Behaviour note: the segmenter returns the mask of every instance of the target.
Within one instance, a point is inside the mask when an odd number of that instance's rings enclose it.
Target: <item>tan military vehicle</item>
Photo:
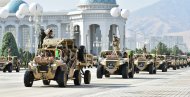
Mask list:
[[[180,58],[181,59],[180,64],[182,68],[185,67],[187,67],[187,55],[181,55]]]
[[[133,56],[129,57],[127,54],[127,50],[126,52],[118,51],[109,50],[105,51],[102,51],[100,55],[99,66],[98,64],[97,71],[97,78],[102,78],[104,74],[106,78],[107,77],[110,77],[110,75],[122,75],[122,78],[126,79],[129,78],[133,78],[134,76],[134,65],[132,59],[131,61],[132,57]]]
[[[174,69],[172,70],[176,70],[178,67],[177,68],[178,64],[177,57],[176,57],[173,55],[167,55],[166,58],[166,62],[168,66],[169,69],[170,67]]]
[[[91,54],[87,54],[86,55],[84,46],[81,46],[79,49],[74,46],[74,40],[70,39],[46,39],[43,44],[43,45],[42,49],[39,49],[37,55],[32,62],[29,63],[29,69],[25,72],[24,79],[24,83],[26,87],[32,87],[34,81],[42,80],[44,85],[49,85],[51,80],[53,80],[57,82],[59,87],[65,87],[67,84],[68,79],[73,80],[75,85],[81,85],[81,79],[83,75],[85,85],[86,84],[90,84],[91,78],[91,74],[89,70],[87,70],[84,72],[83,68],[86,67],[92,67],[93,65],[93,57]]]
[[[135,62],[134,60],[135,66],[135,72],[138,73],[140,72],[138,71],[148,71],[150,75],[151,74],[156,74],[157,69],[156,66],[154,56],[150,54],[135,54]]]
[[[5,71],[12,72],[13,70],[17,70],[15,71],[18,72],[20,71],[20,63],[17,58],[16,56],[10,56],[6,57],[0,57],[0,70],[3,70],[3,72],[7,72]]]
[[[187,57],[187,63],[189,67],[190,65],[190,56]]]
[[[156,68],[160,70],[162,70],[162,72],[167,72],[168,65],[167,64],[166,59],[166,55],[156,55],[155,58],[156,56],[155,65],[156,63]]]

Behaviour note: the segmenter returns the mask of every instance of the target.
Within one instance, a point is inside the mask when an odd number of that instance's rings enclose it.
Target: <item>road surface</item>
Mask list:
[[[23,83],[24,71],[23,69],[20,73],[12,72],[14,73],[4,73],[0,70],[0,97],[190,97],[190,67],[186,68],[185,68],[175,71],[169,68],[168,72],[164,72],[158,71],[156,75],[149,75],[148,72],[142,72],[139,74],[135,74],[135,78],[133,79],[122,79],[121,76],[115,76],[115,75],[110,78],[97,79],[96,76],[96,69],[94,68],[89,70],[92,72],[92,77],[91,84],[89,85],[85,85],[83,81],[81,86],[74,86],[73,81],[68,81],[68,86],[64,88],[60,88],[58,87],[56,82],[52,81],[50,86],[44,86],[42,82],[43,81],[38,81],[34,82],[33,87],[29,88],[25,87]]]

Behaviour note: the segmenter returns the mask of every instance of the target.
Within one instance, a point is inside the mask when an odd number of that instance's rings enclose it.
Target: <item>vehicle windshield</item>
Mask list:
[[[101,52],[101,57],[106,58],[106,56],[111,55],[118,55],[116,56],[122,57],[122,52],[120,51],[116,51],[116,53],[115,53],[112,51],[103,51],[105,52]]]
[[[39,50],[38,49],[37,56],[46,57],[55,57],[55,50]]]

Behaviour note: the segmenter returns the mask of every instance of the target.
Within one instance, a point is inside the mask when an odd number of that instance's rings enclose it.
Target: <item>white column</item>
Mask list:
[[[79,25],[81,29],[80,33],[81,39],[80,38],[81,42],[80,40],[80,45],[82,45],[86,46],[87,42],[86,40],[86,36],[88,32],[88,25],[84,24],[80,24],[82,25]]]
[[[33,34],[34,36],[33,31],[33,27],[34,26],[30,25],[30,32],[29,30],[30,36],[30,52],[34,53],[34,49],[35,49],[33,45]]]
[[[124,48],[125,43],[124,45],[125,41],[124,43],[125,36],[124,38],[125,29],[125,25],[119,25],[119,29],[120,37],[120,49],[123,50]]]
[[[102,50],[108,50],[109,48],[109,35],[108,37],[109,33],[110,25],[106,24],[100,24],[100,28],[102,37],[101,40],[102,46]]]
[[[66,24],[62,24],[61,27],[61,32],[62,30],[61,34],[62,32],[62,37],[60,38],[69,38],[68,35],[69,34],[65,32],[68,32],[66,31],[67,27],[66,29],[67,25]]]
[[[61,23],[59,23],[57,24],[58,30],[58,38],[62,38],[61,25]]]
[[[19,42],[21,42],[20,37],[21,39],[19,31],[19,25],[17,24],[15,25],[16,33],[16,38],[15,36],[17,45],[18,48],[21,48],[21,44],[20,46],[21,43]],[[22,30],[21,33],[23,33]]]

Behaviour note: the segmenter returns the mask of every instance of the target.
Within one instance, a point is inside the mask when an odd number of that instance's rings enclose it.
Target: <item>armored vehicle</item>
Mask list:
[[[73,80],[75,85],[81,85],[81,79],[83,75],[85,85],[86,84],[90,84],[91,78],[91,74],[89,70],[87,70],[84,72],[83,68],[86,67],[92,67],[93,63],[93,56],[90,54],[85,53],[85,49],[82,45],[79,49],[75,46],[74,41],[75,40],[69,39],[45,39],[42,48],[38,50],[38,52],[33,61],[29,63],[28,68],[29,69],[25,72],[24,79],[24,83],[26,87],[32,87],[34,81],[42,80],[44,85],[49,85],[51,80],[55,81],[57,82],[59,87],[65,87],[67,84],[68,79]]]
[[[173,55],[167,55],[166,58],[166,63],[168,64],[168,68],[170,68],[170,67],[174,69],[172,70],[176,70],[178,67],[179,69],[178,64],[178,59],[177,61],[178,58]]]
[[[135,72],[138,73],[140,72],[138,71],[148,71],[150,75],[151,74],[156,74],[157,69],[156,66],[154,56],[150,54],[135,54],[135,62],[134,60],[135,66]]]
[[[190,65],[190,57],[188,55],[187,59],[187,63],[189,67]]]
[[[20,63],[17,58],[16,56],[10,56],[6,57],[0,57],[0,70],[3,70],[3,72],[7,72],[5,71],[12,72],[13,70],[17,70],[15,71],[18,72],[20,71]]]
[[[162,70],[162,72],[167,72],[168,65],[167,64],[166,59],[166,55],[156,55],[155,58],[156,56],[155,65],[156,63],[156,68]]]
[[[180,56],[181,62],[180,60],[180,65],[183,69],[183,67],[187,67],[188,63],[187,65],[187,56],[186,55],[182,55]]]
[[[116,51],[110,50],[106,50],[108,51],[102,51],[100,55],[100,59],[99,64],[97,68],[97,78],[102,78],[104,74],[106,78],[107,77],[110,77],[110,75],[122,75],[122,78],[126,79],[129,78],[133,78],[134,76],[134,64],[132,58],[134,56],[130,56],[128,52],[127,54],[127,51],[124,52],[117,50],[118,51],[114,50]]]

